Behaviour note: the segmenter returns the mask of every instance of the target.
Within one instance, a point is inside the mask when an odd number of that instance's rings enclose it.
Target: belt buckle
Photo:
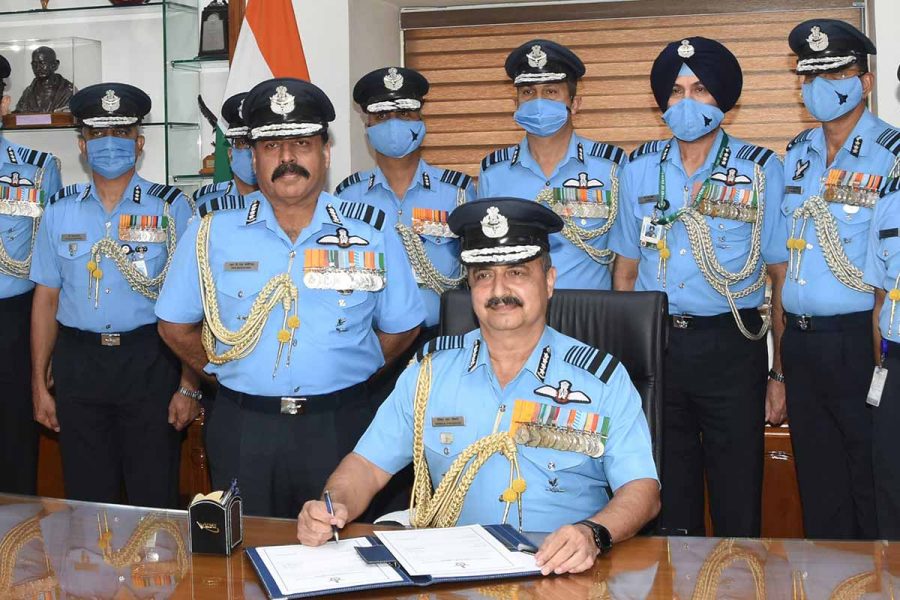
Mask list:
[[[120,334],[101,334],[101,346],[115,347],[120,346],[121,342]]]
[[[283,397],[281,399],[281,408],[280,410],[281,414],[293,415],[302,414],[304,405],[307,399],[305,398]]]
[[[809,316],[805,315],[800,315],[797,320],[797,325],[801,331],[805,331],[809,330],[810,326],[810,320]]]
[[[692,318],[690,315],[672,315],[673,322],[673,326],[678,329],[689,329]]]

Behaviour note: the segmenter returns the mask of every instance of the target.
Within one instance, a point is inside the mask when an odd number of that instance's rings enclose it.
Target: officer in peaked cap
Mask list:
[[[564,46],[550,40],[534,39],[513,50],[506,60],[505,69],[516,90],[515,122],[525,130],[525,138],[517,145],[492,152],[482,160],[478,186],[479,197],[509,194],[537,201],[560,214],[565,223],[563,230],[551,237],[551,253],[559,273],[556,287],[563,288],[611,289],[610,265],[613,257],[607,246],[609,232],[618,213],[618,170],[625,163],[626,155],[622,149],[610,144],[588,140],[574,132],[573,118],[581,108],[582,98],[578,94],[578,80],[585,75],[585,66],[576,54]]]
[[[820,126],[802,131],[788,144],[784,164],[785,193],[782,211],[786,217],[781,237],[789,252],[788,274],[781,293],[786,317],[782,361],[806,537],[871,539],[882,535],[877,529],[872,450],[872,410],[865,403],[873,371],[873,287],[862,279],[874,207],[888,179],[900,175],[900,131],[873,115],[865,105],[874,85],[874,75],[868,71],[868,56],[877,52],[870,39],[848,23],[829,19],[814,19],[798,24],[789,35],[790,48],[797,54],[796,72],[801,76],[803,103]]]
[[[29,357],[30,317],[33,284],[28,278],[34,228],[40,219],[47,201],[61,186],[59,160],[51,154],[21,146],[0,136],[0,229],[4,232],[0,248],[0,345],[6,358],[0,364],[0,492],[27,494],[36,494],[38,432],[33,416]],[[11,97],[4,95],[5,80],[11,73],[9,62],[0,55],[0,117],[8,113]]]
[[[224,134],[230,145],[228,152],[230,165],[233,176],[232,180],[202,186],[193,193],[193,200],[201,217],[210,211],[245,207],[244,197],[258,189],[257,178],[252,166],[252,154],[249,137],[249,131],[241,115],[241,108],[247,93],[238,93],[225,100],[221,110],[222,118],[229,124]]]
[[[145,506],[174,507],[177,501],[181,432],[199,412],[198,375],[181,365],[159,338],[154,308],[176,242],[194,216],[193,204],[178,188],[145,180],[135,169],[145,144],[139,126],[152,107],[150,99],[141,89],[122,83],[103,83],[82,89],[73,96],[70,106],[81,127],[77,143],[92,176],[88,183],[67,186],[51,198],[38,232],[30,275],[36,286],[33,308],[32,363],[35,416],[40,423],[59,432],[66,494],[71,499],[120,503],[123,483],[129,503]],[[54,395],[48,390],[51,379],[56,382]]]
[[[398,471],[411,462],[417,475],[410,518],[416,527],[512,522],[531,531],[551,532],[535,557],[545,574],[588,570],[599,554],[609,551],[613,543],[633,536],[658,510],[659,487],[651,450],[649,433],[638,394],[620,361],[546,326],[546,310],[554,289],[555,271],[551,264],[551,236],[564,226],[560,215],[526,198],[482,198],[455,209],[448,225],[459,236],[475,313],[481,327],[464,336],[437,337],[420,350],[356,447],[326,484],[335,503],[333,518],[320,501],[307,501],[298,519],[298,538],[306,545],[320,545],[329,538],[332,522],[340,526],[360,515],[373,496]],[[488,460],[464,474],[454,464],[477,443]],[[616,503],[628,502],[633,509],[628,520],[614,517]],[[458,494],[464,499],[460,504],[447,500]]]
[[[742,70],[735,56],[720,42],[692,35],[669,43],[654,61],[650,76],[651,88],[673,137],[643,144],[632,153],[622,175],[620,215],[610,239],[610,248],[617,254],[613,281],[616,290],[659,290],[668,294],[670,315],[670,349],[666,357],[665,419],[661,527],[668,535],[704,535],[704,478],[708,486],[711,520],[716,536],[756,537],[760,534],[764,430],[765,420],[779,424],[784,418],[784,394],[781,382],[767,382],[768,363],[766,337],[770,323],[780,338],[781,315],[778,295],[773,296],[771,314],[761,315],[767,273],[777,285],[783,278],[787,253],[780,241],[783,169],[773,151],[731,137],[721,126],[725,113],[734,107],[742,91]],[[778,344],[774,362],[780,371]]]
[[[326,477],[355,444],[374,413],[366,383],[373,374],[401,354],[415,338],[425,313],[397,233],[387,226],[385,212],[371,207],[343,215],[340,200],[323,191],[329,163],[328,125],[336,117],[330,100],[316,85],[295,79],[281,78],[260,82],[245,97],[242,113],[248,130],[260,190],[245,197],[246,209],[212,211],[191,228],[179,248],[157,306],[163,337],[184,360],[216,377],[220,387],[205,430],[213,487],[223,490],[235,476],[240,481],[245,513],[286,517],[296,515],[303,499],[320,494]]]

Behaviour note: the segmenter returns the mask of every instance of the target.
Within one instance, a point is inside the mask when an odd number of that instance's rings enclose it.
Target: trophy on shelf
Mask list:
[[[200,45],[198,56],[208,58],[228,59],[229,38],[228,5],[226,0],[214,0],[203,9],[201,17],[201,26]]]
[[[31,67],[34,77],[32,81],[23,91],[13,112],[3,117],[3,125],[9,128],[35,126],[71,126],[74,121],[69,110],[69,101],[76,90],[73,83],[57,72],[60,65],[55,49],[42,45],[34,49],[31,54]]]

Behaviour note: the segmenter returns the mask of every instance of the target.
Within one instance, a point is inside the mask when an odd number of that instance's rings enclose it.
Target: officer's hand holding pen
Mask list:
[[[298,517],[297,538],[302,544],[312,546],[319,546],[334,539],[334,532],[332,525],[339,529],[344,527],[347,521],[348,515],[347,507],[338,501],[332,503],[334,514],[330,514],[324,501],[316,500],[306,501]]]

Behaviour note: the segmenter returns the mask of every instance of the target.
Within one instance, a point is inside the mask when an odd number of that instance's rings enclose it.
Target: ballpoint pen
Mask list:
[[[333,505],[329,491],[325,489],[324,494],[324,499],[328,513],[332,516],[334,516],[334,510]],[[335,542],[339,541],[338,529],[336,525],[332,524],[333,537]]]

